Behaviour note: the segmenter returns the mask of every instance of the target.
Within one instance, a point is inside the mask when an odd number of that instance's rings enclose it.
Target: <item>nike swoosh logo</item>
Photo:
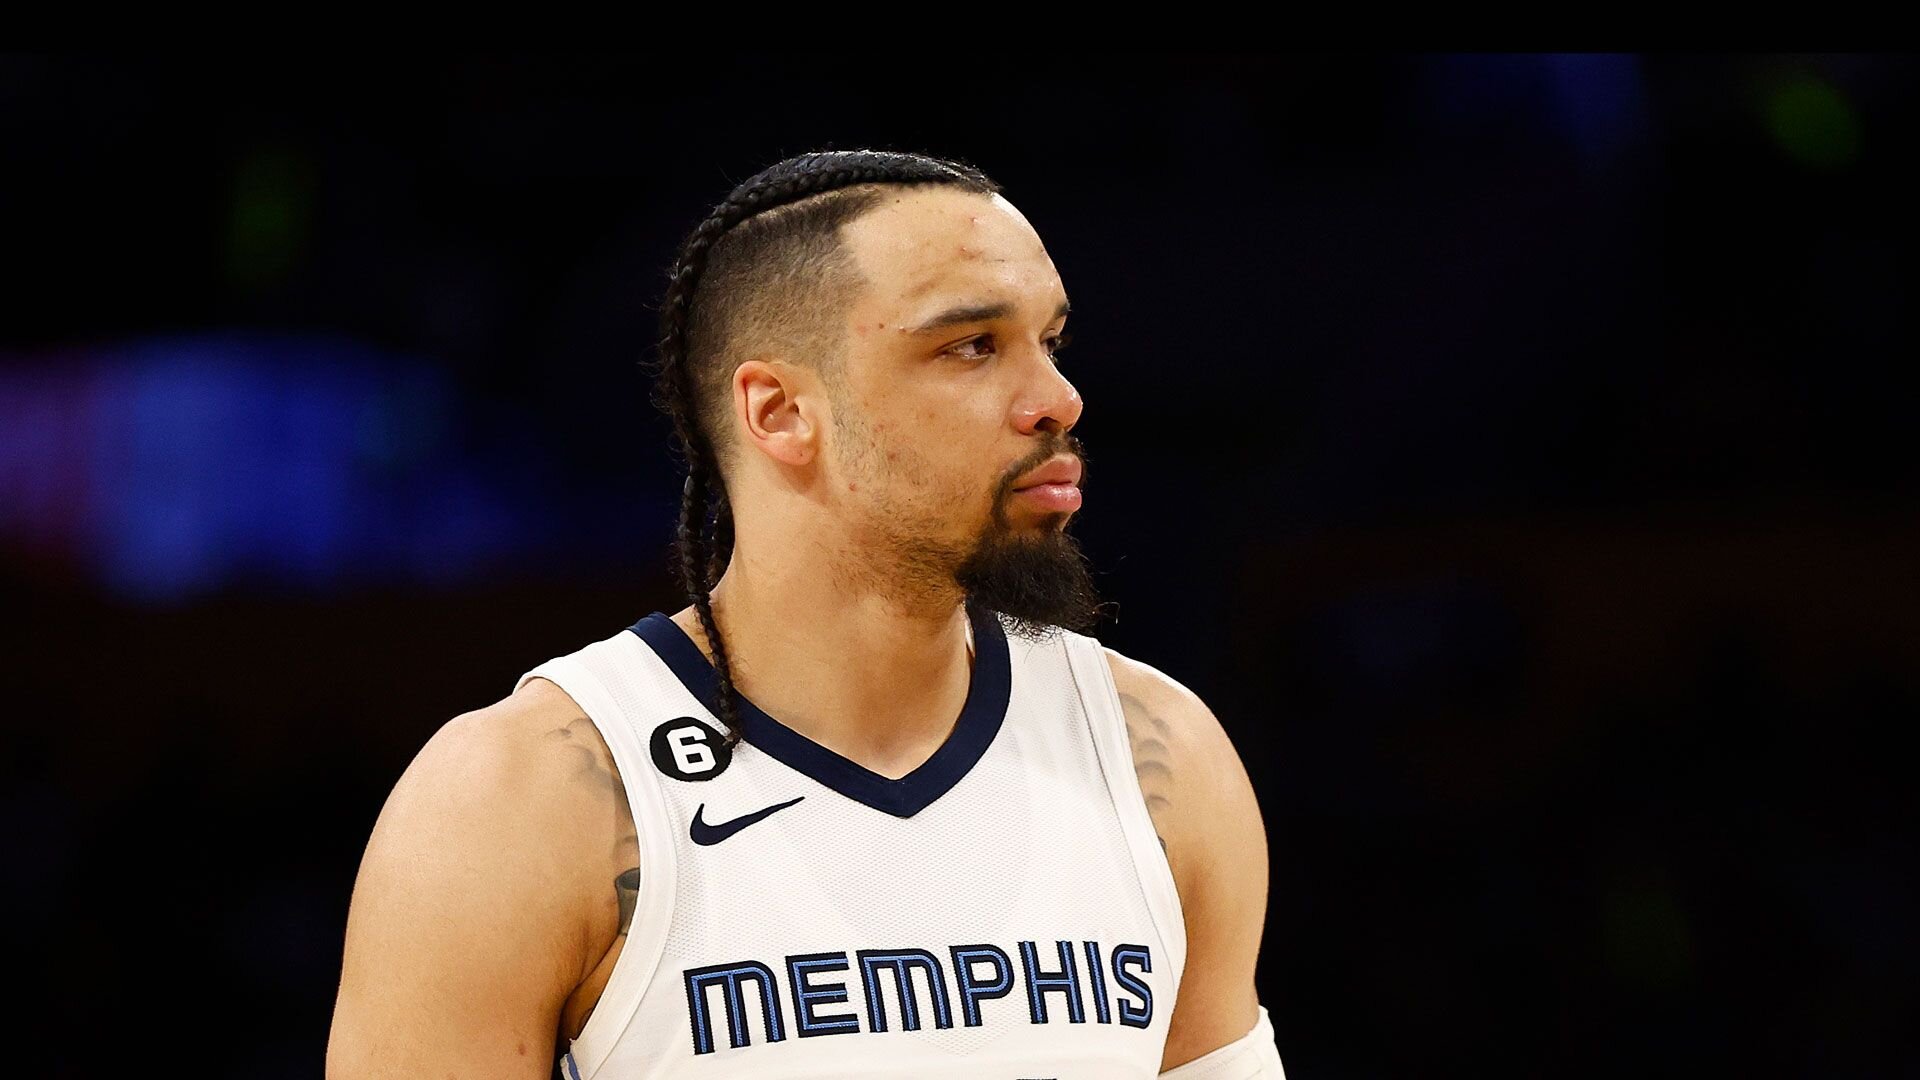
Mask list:
[[[703,821],[704,803],[698,807],[689,831],[690,838],[696,845],[709,846],[722,842],[741,830],[764,819],[774,813],[802,801],[803,795],[724,822],[709,824]]]

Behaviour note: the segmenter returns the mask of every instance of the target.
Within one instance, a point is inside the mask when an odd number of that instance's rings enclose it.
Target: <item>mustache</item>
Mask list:
[[[1043,465],[1057,456],[1068,455],[1078,459],[1082,467],[1080,486],[1084,488],[1089,470],[1088,457],[1081,442],[1069,434],[1053,438],[1039,451],[1018,463],[1003,478],[999,486],[999,493],[1002,498],[1009,497],[1014,484],[1022,477]]]

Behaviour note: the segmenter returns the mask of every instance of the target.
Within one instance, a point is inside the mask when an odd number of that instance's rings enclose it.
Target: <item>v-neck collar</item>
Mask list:
[[[908,775],[895,779],[878,774],[809,739],[762,711],[736,690],[735,695],[743,739],[775,759],[854,800],[898,817],[912,817],[953,787],[981,758],[1001,727],[1010,703],[1010,656],[1004,630],[996,613],[971,603],[966,607],[973,632],[974,658],[967,697],[953,731],[934,754]],[[694,641],[666,613],[654,611],[628,628],[657,653],[689,691],[718,716],[718,674]]]

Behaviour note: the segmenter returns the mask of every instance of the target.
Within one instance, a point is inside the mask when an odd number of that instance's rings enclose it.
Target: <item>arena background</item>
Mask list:
[[[1271,843],[1271,896],[1259,981],[1290,1077],[1915,1074],[1909,755],[1898,749],[1920,703],[1920,587],[1914,397],[1916,63],[1910,55],[1006,55],[972,46],[910,56],[644,56],[0,57],[0,229],[8,278],[0,320],[0,594],[4,594],[6,942],[24,1035],[8,1053],[50,1077],[189,1065],[199,1076],[319,1076],[356,861],[391,783],[441,722],[501,697],[530,665],[680,604],[665,561],[681,480],[640,370],[673,245],[733,183],[790,152],[874,145],[964,157],[997,178],[1045,239],[1075,306],[1064,366],[1088,404],[1078,433],[1097,467],[1075,527],[1118,614],[1097,635],[1193,687],[1234,735],[1257,786]]]

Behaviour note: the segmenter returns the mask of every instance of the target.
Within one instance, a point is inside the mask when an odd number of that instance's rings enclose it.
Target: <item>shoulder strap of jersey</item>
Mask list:
[[[612,754],[627,795],[638,838],[641,877],[626,941],[596,1005],[567,1056],[569,1080],[590,1080],[604,1062],[636,1010],[662,956],[672,916],[676,884],[675,842],[669,824],[671,819],[658,774],[652,766],[644,724],[659,708],[649,708],[636,676],[658,661],[634,634],[626,631],[546,662],[519,676],[515,690],[535,676],[552,680],[575,701],[595,725]]]
[[[1103,647],[1096,638],[1071,632],[1062,635],[1070,669],[1085,707],[1101,769],[1115,805],[1151,915],[1171,955],[1175,984],[1184,968],[1186,941],[1184,918],[1176,886],[1164,848],[1154,828],[1138,780],[1119,696]]]

